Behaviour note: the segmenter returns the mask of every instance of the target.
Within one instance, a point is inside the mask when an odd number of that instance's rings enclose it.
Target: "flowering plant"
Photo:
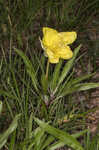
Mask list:
[[[34,111],[33,115],[38,117],[42,119],[43,118],[47,121],[52,120],[50,121],[54,121],[55,116],[57,116],[57,113],[56,113],[59,106],[61,100],[67,98],[66,96],[76,92],[89,90],[88,89],[99,87],[99,83],[86,83],[81,81],[88,79],[94,75],[94,73],[89,74],[79,77],[73,78],[73,73],[72,68],[76,61],[75,62],[78,53],[80,49],[81,45],[80,45],[76,48],[75,48],[73,52],[71,50],[69,44],[71,44],[76,40],[77,36],[76,32],[59,32],[55,30],[50,28],[44,27],[43,30],[43,37],[41,41],[42,48],[44,49],[45,55],[46,56],[42,55],[42,58],[38,59],[38,57],[36,57],[35,63],[37,63],[36,68],[35,66],[23,52],[15,48],[15,52],[16,51],[18,55],[20,55],[24,62],[26,66],[26,70],[32,81],[33,89],[33,97],[35,97]],[[69,146],[76,150],[79,149],[79,150],[83,150],[82,146],[77,142],[76,138],[66,133],[63,138],[63,133],[47,124],[43,122],[36,118],[34,118],[34,119],[40,127],[40,132],[48,132],[48,133],[57,137],[59,136],[59,140],[58,145],[61,141],[62,143],[59,145],[64,145],[64,144]],[[59,120],[58,116],[55,124],[60,124],[60,122],[66,122],[75,116],[73,110],[72,114],[71,112],[67,118],[67,114],[64,115],[63,119]],[[62,60],[59,59],[70,59],[63,66]],[[45,66],[46,62],[45,56],[49,57],[48,58],[47,67],[46,64]],[[49,66],[50,63],[55,64],[54,67]],[[52,71],[51,73],[51,69],[53,69]],[[42,140],[42,135],[41,138]],[[41,140],[36,140],[39,141]]]
[[[47,110],[46,106],[50,106],[55,102],[56,98],[57,100],[68,95],[78,91],[82,91],[87,90],[93,88],[99,87],[99,83],[82,83],[82,81],[87,79],[93,76],[95,74],[94,73],[79,77],[73,80],[71,78],[73,74],[72,71],[70,74],[70,71],[75,63],[75,60],[80,49],[81,45],[74,49],[74,51],[73,53],[68,45],[72,43],[76,40],[77,36],[76,32],[59,32],[51,28],[45,27],[43,29],[43,36],[42,41],[40,38],[42,48],[44,49],[45,55],[41,57],[43,58],[46,56],[48,57],[47,67],[46,68],[46,73],[45,70],[45,62],[42,63],[38,58],[37,60],[39,68],[41,68],[41,79],[40,84],[38,79],[39,77],[36,71],[37,68],[34,68],[33,64],[23,52],[15,48],[15,50],[22,58],[23,59],[27,69],[27,71],[32,80],[32,81],[34,88],[42,102],[43,106],[45,107],[46,112]],[[49,64],[50,63],[55,63],[56,65],[52,74],[49,74],[50,69]],[[63,68],[62,64],[62,60],[58,60],[61,58],[64,59],[69,59],[64,66]]]

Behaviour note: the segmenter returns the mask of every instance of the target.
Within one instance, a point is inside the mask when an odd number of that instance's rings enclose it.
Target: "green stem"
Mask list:
[[[48,79],[48,75],[49,65],[49,58],[47,62],[46,73],[46,79]]]

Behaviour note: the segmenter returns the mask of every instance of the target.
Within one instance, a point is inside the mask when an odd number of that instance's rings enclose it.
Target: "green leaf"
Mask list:
[[[31,138],[32,127],[33,117],[33,113],[31,113],[29,120],[28,124],[29,122],[28,126],[29,134],[29,138]]]
[[[16,53],[20,56],[21,56],[21,57],[23,60],[27,68],[27,71],[32,80],[33,85],[36,91],[38,92],[37,84],[36,73],[30,60],[29,59],[22,51],[15,48]]]
[[[89,129],[86,129],[77,133],[71,135],[75,138],[77,138],[81,136],[89,131]]]
[[[46,94],[48,86],[48,78],[47,80],[45,74],[42,74],[41,77],[41,83],[44,94]]]
[[[41,146],[41,150],[45,149],[47,146],[48,148],[50,144],[54,142],[55,138],[53,136],[49,135],[48,137],[44,142],[42,148]]]
[[[14,87],[15,87],[16,93],[18,97],[19,98],[20,98],[20,94],[17,81],[16,79],[14,70],[11,68],[10,70],[12,74],[12,78]]]
[[[81,91],[85,91],[90,89],[97,88],[99,87],[99,83],[80,83],[82,84],[77,84],[72,87],[65,89],[61,95],[62,97],[67,95],[70,94],[74,93],[75,92]]]
[[[65,144],[65,143],[60,141],[60,140],[56,142],[50,146],[49,146],[47,150],[55,150],[60,148],[66,145]]]
[[[79,91],[83,91],[95,88],[98,88],[99,87],[99,83],[84,83],[76,85],[77,86],[81,85],[80,86],[78,90]]]
[[[47,150],[53,150],[58,149],[66,145],[61,141],[59,139],[58,141],[50,145]],[[78,133],[70,135],[76,138],[80,137],[81,136],[87,132],[89,130],[87,129]]]
[[[72,80],[74,72],[73,70],[66,79],[62,85],[62,86],[59,87],[58,92],[57,92],[59,96],[61,95],[62,91],[70,85],[71,85],[71,82],[69,80],[71,79]]]
[[[70,81],[70,84],[73,85],[85,80],[88,79],[94,75],[96,74],[95,73],[84,75],[80,77],[78,77],[72,81]]]
[[[45,134],[41,137],[40,142],[41,143],[37,146],[35,150],[38,150],[36,149],[40,150],[41,150],[41,149],[47,138],[47,134],[43,133]]]
[[[0,95],[6,96],[12,99],[14,99],[18,100],[17,96],[16,98],[15,95],[13,95],[9,92],[8,91],[0,90]]]
[[[38,149],[39,150],[40,150],[40,148],[43,138],[45,132],[46,131],[42,130],[40,127],[36,129],[34,135],[34,141],[35,143],[34,150]]]
[[[58,84],[58,88],[60,84],[61,84],[68,74],[70,70],[74,64],[74,62],[79,51],[81,47],[81,45],[79,45],[76,49],[75,47],[74,53],[72,59],[69,60],[64,67],[59,79]]]
[[[39,57],[36,55],[35,54],[36,59],[41,70],[42,74],[45,74],[44,70],[45,64],[45,57],[44,54],[41,58],[40,60]]]
[[[61,66],[62,66],[62,60],[60,60],[60,61],[56,66],[54,70],[53,77],[52,75],[51,88],[54,90],[56,88],[57,82],[59,78]]]
[[[80,77],[75,78],[77,79],[71,79],[67,84],[67,82],[62,85],[62,90],[60,91],[64,90],[67,90],[69,88],[75,86],[73,85],[81,82],[87,79],[88,79],[94,75],[96,74],[94,73],[90,74],[84,75]]]
[[[0,142],[0,149],[4,146],[7,141],[7,139],[4,139],[4,141]]]
[[[13,121],[8,129],[1,135],[0,136],[0,149],[3,147],[7,140],[9,135],[15,130],[16,130],[18,123],[19,117],[20,119],[20,114],[16,115]]]
[[[27,122],[26,131],[26,139],[28,139],[32,138],[32,133],[31,135],[32,131],[32,127],[33,117],[33,112],[32,114],[31,112],[30,117]],[[26,117],[26,119],[27,119],[27,118]]]
[[[2,111],[2,105],[3,107],[2,101],[0,101],[0,115]]]
[[[66,145],[68,145],[70,147],[74,148],[76,150],[83,150],[83,149],[79,142],[73,137],[67,133],[62,131],[59,129],[55,128],[50,125],[49,125],[46,123],[45,123],[42,121],[34,117],[34,119],[41,128],[47,132],[52,135],[56,138],[58,139]]]
[[[15,146],[16,140],[16,129],[12,134],[11,136],[9,148],[11,150],[13,150]]]

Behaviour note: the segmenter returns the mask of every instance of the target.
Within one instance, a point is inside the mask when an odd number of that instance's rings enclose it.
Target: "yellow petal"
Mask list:
[[[55,57],[57,58],[49,58],[49,62],[52,63],[58,63],[59,62],[59,58]]]
[[[50,64],[51,63],[58,63],[59,61],[59,57],[58,57],[49,49],[46,50],[47,57],[48,56]]]
[[[51,28],[47,27],[43,27],[43,34],[45,37],[45,34],[53,32],[51,33],[59,33],[57,31]]]
[[[73,54],[73,53],[70,48],[69,46],[63,46],[65,47],[62,47],[58,50],[57,54],[59,54],[57,55],[61,57],[59,58],[68,59],[72,58]]]
[[[46,48],[44,46],[42,41],[40,37],[39,38],[41,45],[42,49],[45,50]]]
[[[71,44],[75,41],[77,37],[77,33],[75,32],[62,32],[58,33],[61,38],[63,41],[64,42],[66,43],[64,44]]]
[[[59,43],[61,39],[60,36],[59,36],[57,31],[53,29],[45,27],[43,29],[43,40],[42,38],[43,46],[44,44],[47,48],[47,46],[54,47]]]
[[[54,57],[54,53],[49,49],[46,49],[46,53],[48,57],[53,58]]]

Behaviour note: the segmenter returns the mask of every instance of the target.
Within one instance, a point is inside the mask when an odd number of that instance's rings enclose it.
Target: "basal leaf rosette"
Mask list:
[[[43,37],[41,41],[40,39],[42,47],[44,50],[45,54],[48,58],[50,63],[58,63],[60,58],[64,59],[68,59],[72,58],[73,54],[73,53],[69,45],[70,44],[71,44],[76,40],[77,36],[76,32],[59,32],[51,28],[45,27],[43,29]]]

